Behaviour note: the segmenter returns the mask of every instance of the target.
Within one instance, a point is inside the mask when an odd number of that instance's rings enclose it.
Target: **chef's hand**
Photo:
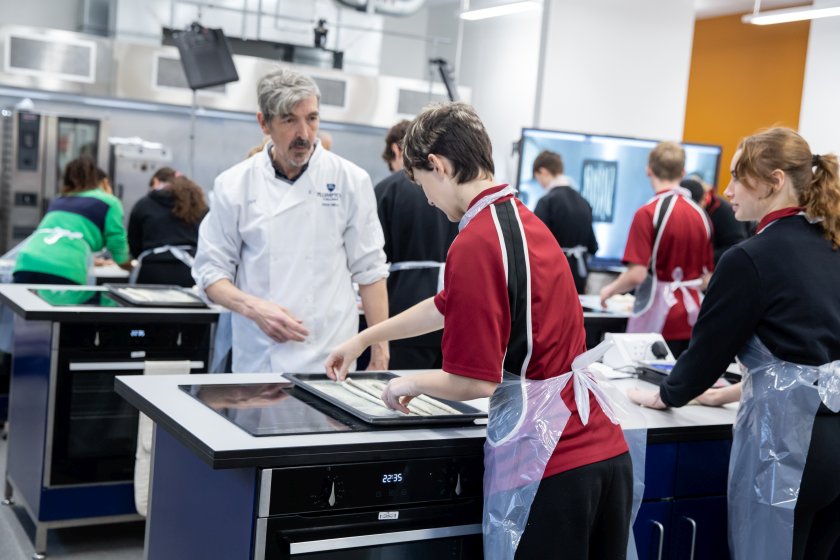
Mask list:
[[[303,326],[302,321],[294,316],[290,310],[278,304],[265,300],[261,300],[252,307],[251,318],[267,336],[278,342],[296,341],[303,342],[310,332]]]
[[[392,378],[385,387],[381,397],[383,401],[389,409],[400,411],[409,415],[408,403],[419,394],[414,387],[414,383],[410,376]]]
[[[351,338],[340,345],[332,349],[324,364],[326,371],[328,377],[337,381],[343,381],[347,376],[350,366],[366,348],[357,335]]]
[[[668,408],[661,399],[659,390],[647,390],[637,389],[629,389],[627,393],[628,397],[634,402],[645,407],[656,409],[663,409]]]
[[[383,371],[388,369],[390,356],[389,351],[389,346],[387,342],[382,343],[378,343],[371,345],[371,355],[369,364],[366,371]]]

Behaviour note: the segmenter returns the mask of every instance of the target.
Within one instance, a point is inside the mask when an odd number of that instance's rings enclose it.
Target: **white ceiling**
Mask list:
[[[755,0],[694,0],[695,12],[698,19],[734,14],[751,12],[754,8]],[[798,5],[809,5],[813,2],[807,0],[761,0],[761,10],[776,9]],[[461,0],[427,0],[427,5],[436,6],[449,4],[460,5]],[[473,0],[470,4],[479,5],[501,3],[503,0],[493,0],[489,2],[485,0]]]

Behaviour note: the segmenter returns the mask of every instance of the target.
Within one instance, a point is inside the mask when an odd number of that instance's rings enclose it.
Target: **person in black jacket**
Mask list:
[[[730,464],[729,506],[730,544],[735,560],[743,558],[827,560],[840,552],[840,416],[835,410],[840,409],[840,288],[840,172],[836,155],[813,155],[806,141],[791,129],[775,128],[743,139],[731,163],[732,180],[725,192],[739,221],[759,220],[757,235],[725,251],[714,271],[688,347],[658,391],[630,390],[631,399],[650,407],[682,406],[711,387],[737,355],[746,369]]]
[[[410,122],[405,120],[391,127],[386,137],[383,158],[393,173],[375,186],[379,217],[385,238],[384,250],[391,265],[391,272],[387,282],[389,301],[389,315],[394,316],[435,294],[441,290],[442,267],[451,244],[458,232],[457,224],[450,222],[443,213],[430,205],[420,187],[409,179],[403,169],[402,141]],[[390,342],[390,367],[394,369],[438,369],[442,367],[441,332],[437,331],[422,336]]]
[[[748,237],[749,231],[748,223],[739,222],[736,218],[730,204],[715,193],[711,186],[697,178],[690,177],[683,180],[679,185],[692,192],[692,199],[706,211],[710,218],[713,228],[713,238],[714,262],[716,266],[725,251]]]
[[[208,209],[202,189],[192,181],[167,166],[155,172],[150,182],[151,191],[136,203],[130,215],[128,230],[128,242],[132,255],[141,261],[135,282],[142,284],[171,284],[189,287],[195,285],[191,273],[191,260],[197,246],[198,228]],[[175,250],[161,250],[166,246],[173,246]]]
[[[592,226],[592,207],[577,191],[572,188],[569,180],[563,173],[563,163],[560,155],[547,150],[540,153],[533,162],[533,176],[548,191],[538,202],[534,212],[548,227],[560,245],[569,263],[578,294],[585,293],[588,274],[588,258],[597,252],[598,246]]]

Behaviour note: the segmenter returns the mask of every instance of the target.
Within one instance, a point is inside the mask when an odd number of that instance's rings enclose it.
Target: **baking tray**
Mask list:
[[[328,378],[325,374],[297,373],[284,375],[299,387],[325,400],[338,408],[347,412],[367,423],[379,425],[419,426],[441,424],[469,424],[478,419],[488,417],[485,412],[465,403],[424,396],[418,403],[429,411],[438,409],[433,403],[439,403],[458,412],[427,415],[409,415],[386,408],[384,404],[378,405],[371,399],[361,398],[350,392],[344,393],[345,389],[338,383]],[[385,383],[398,375],[391,372],[355,372],[348,375],[349,379],[362,382],[371,381]],[[414,404],[419,399],[414,399],[410,405]]]
[[[206,304],[192,291],[180,286],[170,285],[133,285],[105,284],[115,298],[132,306],[145,307],[190,308],[207,308]]]

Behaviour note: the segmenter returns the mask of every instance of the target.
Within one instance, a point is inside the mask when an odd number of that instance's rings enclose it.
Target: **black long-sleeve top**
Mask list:
[[[379,217],[385,238],[384,250],[390,263],[410,261],[426,261],[445,262],[448,250],[458,232],[458,224],[450,222],[443,212],[429,204],[421,188],[410,180],[403,171],[397,171],[377,184],[375,188]],[[439,268],[398,271],[391,273],[387,281],[389,300],[389,315],[393,316],[437,293]],[[403,345],[440,348],[441,332],[435,332],[398,342]]]
[[[840,359],[840,250],[833,250],[830,241],[824,238],[818,225],[809,223],[803,216],[790,216],[772,223],[762,233],[728,249],[717,265],[693,330],[689,348],[680,358],[660,390],[662,401],[669,406],[681,406],[707,389],[720,377],[742,347],[755,334],[774,356],[782,360],[805,365],[820,365]]]
[[[173,215],[174,200],[171,192],[165,189],[151,191],[136,203],[131,212],[128,227],[128,242],[131,253],[136,258],[145,250],[167,245],[187,245],[197,247],[197,241],[199,224],[190,224]],[[170,254],[150,256],[149,262],[157,262],[162,261],[168,262],[176,260]]]
[[[576,191],[570,187],[561,186],[552,188],[548,193],[539,200],[534,211],[535,215],[544,222],[563,249],[570,249],[576,246],[585,246],[590,255],[594,255],[598,249],[598,244],[592,226],[592,209],[588,202]],[[578,293],[584,293],[586,284],[586,278],[579,275],[576,257],[566,255],[569,263]]]

